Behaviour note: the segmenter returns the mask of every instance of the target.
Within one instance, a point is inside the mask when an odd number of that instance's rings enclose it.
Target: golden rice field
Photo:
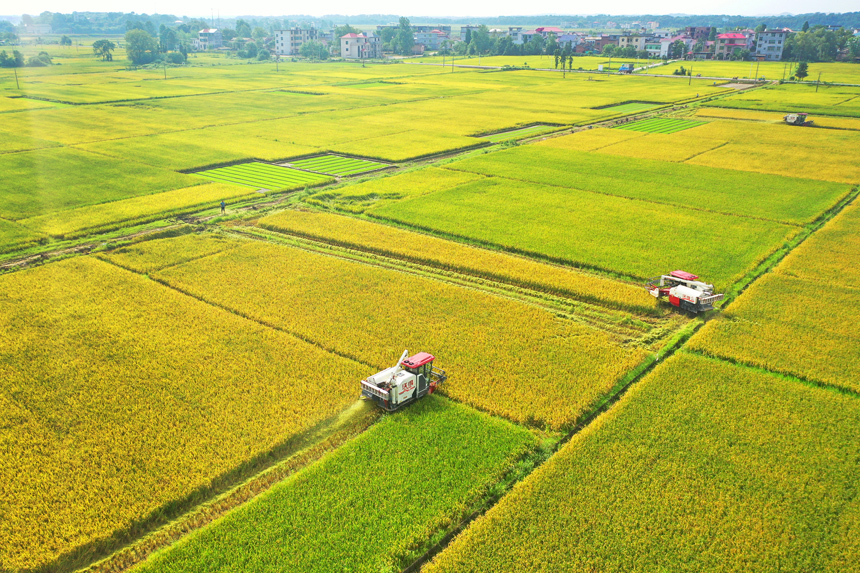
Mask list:
[[[355,380],[362,375],[362,366],[295,338],[195,300],[138,275],[91,257],[79,257],[0,277],[0,405],[3,421],[0,431],[4,454],[0,459],[0,506],[4,507],[0,528],[0,569],[16,571],[45,566],[71,552],[93,555],[117,533],[121,536],[158,515],[162,507],[185,500],[315,424],[341,411],[356,399]],[[326,400],[295,400],[319,379],[319,372],[326,372]]]
[[[430,351],[440,357],[440,366],[450,373],[443,393],[480,409],[518,421],[558,428],[570,425],[649,353],[643,348],[622,346],[613,336],[524,303],[430,279],[288,247],[259,242],[252,243],[153,272],[149,276],[191,296],[297,336],[331,352],[359,360],[368,366],[352,375],[354,381],[390,365],[405,347],[413,352]],[[585,353],[569,353],[570,345],[589,350]],[[120,260],[129,260],[125,252]]]
[[[636,570],[707,571],[771,570],[776,563],[788,570],[840,571],[855,564],[858,503],[855,493],[860,448],[854,434],[860,420],[860,404],[855,398],[681,352],[653,371],[622,399],[620,405],[582,431],[487,513],[476,520],[422,571],[429,573],[454,572],[508,573],[534,571],[625,571]]]
[[[594,275],[539,263],[527,259],[460,244],[390,226],[329,213],[287,210],[260,219],[258,225],[264,228],[322,240],[336,244],[396,257],[423,264],[568,296],[580,300],[588,300],[637,312],[655,313],[655,300],[639,285],[626,284]]]

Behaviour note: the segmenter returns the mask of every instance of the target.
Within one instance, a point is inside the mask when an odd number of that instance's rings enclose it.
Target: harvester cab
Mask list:
[[[692,313],[704,312],[713,309],[713,303],[724,298],[724,294],[714,294],[714,286],[697,280],[699,277],[690,273],[676,270],[667,275],[652,278],[646,284],[647,289],[655,298],[668,297],[670,304]]]
[[[394,411],[436,390],[438,386],[445,382],[447,378],[445,371],[436,368],[432,365],[436,357],[424,351],[407,358],[409,352],[405,349],[397,364],[361,381],[361,396],[375,402],[386,411]]]
[[[790,125],[803,126],[808,126],[813,124],[813,120],[807,120],[808,114],[806,113],[791,113],[784,116],[783,118],[786,123]]]

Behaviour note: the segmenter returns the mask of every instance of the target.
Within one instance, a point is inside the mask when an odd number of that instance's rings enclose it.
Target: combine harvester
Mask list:
[[[697,280],[698,276],[682,271],[676,270],[667,275],[652,278],[646,283],[646,287],[651,295],[657,298],[668,296],[670,304],[688,312],[695,313],[708,311],[713,309],[713,303],[724,298],[725,294],[714,294],[714,286]]]
[[[404,350],[397,364],[361,381],[361,396],[376,402],[379,406],[388,411],[394,411],[413,402],[429,393],[433,393],[439,385],[445,382],[447,378],[446,372],[433,367],[432,362],[436,359],[433,355],[425,352],[421,352],[408,358],[408,350]]]
[[[808,114],[806,113],[791,113],[784,116],[783,118],[785,122],[790,125],[801,126],[810,126],[813,124],[813,120],[807,120]]]

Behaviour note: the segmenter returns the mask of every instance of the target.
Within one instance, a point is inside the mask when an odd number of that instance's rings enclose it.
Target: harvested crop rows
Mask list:
[[[197,175],[215,181],[273,190],[295,188],[310,184],[318,184],[330,180],[327,176],[259,162],[253,162],[198,172]]]

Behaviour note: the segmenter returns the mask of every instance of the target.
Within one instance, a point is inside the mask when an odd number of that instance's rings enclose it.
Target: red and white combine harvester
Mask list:
[[[438,386],[446,381],[447,377],[445,372],[433,367],[432,362],[436,359],[433,355],[425,352],[421,352],[408,358],[408,350],[404,350],[397,364],[361,381],[361,395],[375,402],[386,411],[393,411],[435,391]]]
[[[689,312],[696,313],[713,310],[713,303],[724,298],[724,294],[714,294],[714,286],[698,281],[699,276],[676,270],[667,275],[652,278],[645,284],[648,291],[656,298],[668,296],[670,304]]]

